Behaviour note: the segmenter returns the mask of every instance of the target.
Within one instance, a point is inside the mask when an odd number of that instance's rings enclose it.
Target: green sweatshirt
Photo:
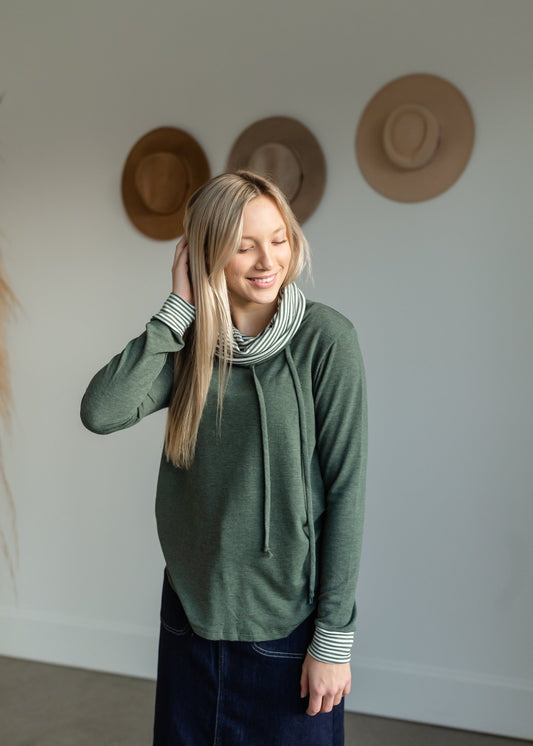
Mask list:
[[[316,625],[324,634],[353,632],[355,624],[355,590],[362,539],[366,463],[367,421],[364,370],[355,330],[349,319],[328,307],[308,300],[302,323],[290,342],[278,354],[255,366],[233,366],[224,400],[221,430],[217,428],[217,365],[201,420],[194,461],[189,471],[176,468],[162,455],[156,497],[157,527],[168,573],[194,631],[206,639],[258,641],[285,637],[316,608]],[[93,432],[106,434],[132,426],[149,414],[169,405],[173,373],[173,354],[184,348],[183,334],[154,318],[144,332],[94,376],[82,400],[81,415],[84,425]]]

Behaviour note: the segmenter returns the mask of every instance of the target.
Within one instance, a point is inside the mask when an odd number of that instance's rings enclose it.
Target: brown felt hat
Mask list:
[[[242,169],[252,171],[273,181],[285,194],[298,221],[302,223],[315,211],[323,195],[326,181],[326,163],[321,147],[312,132],[297,120],[282,116],[276,116],[257,121],[244,130],[233,145],[227,161],[227,169],[231,171]]]
[[[174,239],[183,233],[183,218],[187,202],[192,193],[210,178],[210,168],[204,151],[195,139],[183,130],[171,127],[162,127],[150,131],[137,141],[127,156],[122,175],[122,197],[127,214],[134,225],[143,233],[151,238],[162,240]]]
[[[446,79],[429,74],[413,74],[394,79],[378,91],[369,102],[361,115],[356,134],[356,153],[359,166],[367,182],[379,193],[393,200],[404,202],[418,202],[437,196],[449,188],[459,177],[467,165],[474,143],[474,121],[470,107],[462,93]]]

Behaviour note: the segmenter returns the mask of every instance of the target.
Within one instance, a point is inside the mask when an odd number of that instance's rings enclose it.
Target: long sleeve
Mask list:
[[[173,354],[184,347],[183,333],[194,317],[194,313],[185,314],[181,320],[172,319],[172,304],[176,296],[170,297],[157,315],[146,326],[145,331],[131,342],[93,377],[82,399],[80,415],[83,423],[89,430],[101,434],[106,434],[129,427],[140,421],[143,417],[168,405],[172,386],[173,374]]]
[[[355,626],[355,591],[361,550],[366,474],[367,432],[367,411],[365,373],[355,330],[351,329],[340,336],[331,346],[320,362],[315,374],[315,409],[318,455],[326,493],[326,510],[322,531],[321,544],[318,610],[316,621],[317,631],[309,652],[319,659],[335,661],[346,660],[346,647],[350,648],[351,634]],[[330,633],[342,633],[335,639]]]

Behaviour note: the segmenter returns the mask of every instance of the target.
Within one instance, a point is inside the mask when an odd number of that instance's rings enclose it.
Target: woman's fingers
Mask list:
[[[307,653],[302,669],[302,697],[304,691],[309,693],[309,700],[307,714],[313,716],[320,712],[324,713],[329,712],[341,702],[343,695],[349,691],[351,675],[349,664],[334,664],[319,662]]]
[[[183,236],[176,247],[172,269],[172,292],[178,295],[188,302],[194,304],[193,294],[190,280],[188,260],[188,244],[185,236]]]
[[[187,240],[185,235],[183,235],[180,239],[176,245],[175,253],[175,257],[177,257],[182,250],[187,244]]]
[[[321,712],[325,713],[329,713],[333,709],[334,703],[334,697],[332,696],[324,696],[322,700],[322,705]]]
[[[179,262],[179,261],[187,247],[187,242],[184,235],[180,240],[176,246],[173,263],[172,269],[173,275]]]

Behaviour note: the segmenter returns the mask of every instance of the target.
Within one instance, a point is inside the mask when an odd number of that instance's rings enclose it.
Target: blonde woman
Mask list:
[[[154,737],[155,746],[204,746],[221,743],[233,746],[340,746],[343,742],[343,698],[350,690],[350,657],[355,619],[355,587],[361,544],[366,455],[366,408],[364,371],[354,326],[342,315],[325,305],[308,301],[294,283],[309,258],[306,240],[283,194],[271,182],[244,171],[215,177],[191,196],[172,270],[172,293],[142,333],[93,378],[84,397],[81,412],[83,423],[95,433],[109,433],[135,424],[150,413],[168,406],[166,434],[157,488],[156,509],[158,532],[166,563],[163,587]]]

